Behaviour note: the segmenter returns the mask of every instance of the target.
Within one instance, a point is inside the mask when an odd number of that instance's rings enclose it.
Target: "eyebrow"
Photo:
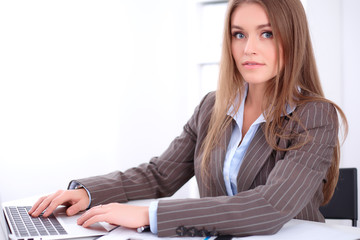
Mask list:
[[[262,24],[257,26],[256,29],[263,29],[261,28],[271,27],[271,24],[269,23],[265,24]],[[241,26],[233,25],[232,24],[231,29],[235,29],[244,30]]]

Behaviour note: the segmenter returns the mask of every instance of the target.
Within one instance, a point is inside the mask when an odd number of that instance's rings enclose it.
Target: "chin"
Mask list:
[[[265,76],[264,78],[264,74],[242,74],[243,77],[246,82],[250,84],[262,84],[268,82],[269,80],[274,78],[274,76],[270,75],[271,74]]]
[[[244,78],[247,83],[250,84],[262,84],[267,82],[268,81],[270,80],[266,79],[268,80],[256,78]]]

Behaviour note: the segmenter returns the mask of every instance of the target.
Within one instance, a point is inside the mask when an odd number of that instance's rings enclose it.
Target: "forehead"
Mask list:
[[[231,16],[231,25],[244,26],[255,26],[267,24],[269,23],[269,20],[267,15],[266,12],[262,6],[256,3],[243,3],[236,7]]]

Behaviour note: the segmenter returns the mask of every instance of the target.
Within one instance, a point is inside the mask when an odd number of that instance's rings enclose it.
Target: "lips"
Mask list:
[[[265,65],[265,64],[252,61],[245,61],[247,62],[243,62],[242,64],[245,68],[250,69],[254,69],[259,68]]]

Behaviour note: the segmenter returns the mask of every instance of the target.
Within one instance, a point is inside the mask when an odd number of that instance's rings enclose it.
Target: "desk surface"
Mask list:
[[[233,239],[256,240],[325,240],[353,240],[360,239],[360,228],[356,228],[347,226],[328,224],[308,221],[300,220],[293,219],[283,226],[283,228],[279,232],[274,235],[264,236],[252,236],[241,238],[233,238]],[[158,238],[154,235],[150,233],[143,233],[139,234],[132,230],[122,228],[118,228],[112,232],[108,235],[101,238],[98,240],[115,240],[138,239],[154,239],[179,240],[185,238]],[[190,238],[195,240],[204,238]],[[215,239],[214,237],[210,239]]]
[[[323,240],[323,239],[330,240],[360,240],[360,228],[341,225],[326,223],[321,223],[294,219],[284,225],[280,231],[274,235],[264,236],[252,236],[244,238],[233,238],[235,239],[258,240]],[[110,240],[114,239],[118,240],[127,239],[157,239],[166,240],[166,238],[158,238],[151,233],[138,233],[134,230],[127,229],[120,227],[107,235],[98,239],[101,240]],[[11,205],[24,204],[29,205],[33,204],[37,197],[33,197],[31,198],[23,199],[4,203],[3,205]],[[145,201],[134,201],[128,204],[144,205],[149,205],[149,200]],[[186,239],[184,238],[168,238],[169,239],[173,240],[178,239]],[[202,238],[187,238],[190,239],[204,239]],[[108,230],[109,226],[104,225]]]

